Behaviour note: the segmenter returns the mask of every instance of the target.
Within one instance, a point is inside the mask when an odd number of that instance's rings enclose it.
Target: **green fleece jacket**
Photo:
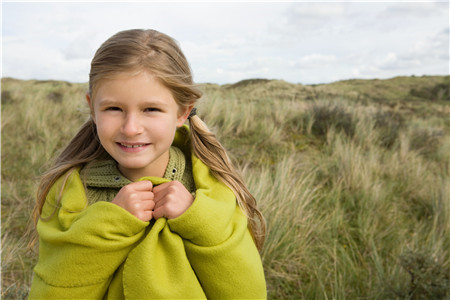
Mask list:
[[[119,206],[106,201],[100,201],[90,204],[86,196],[85,189],[78,170],[60,178],[50,190],[43,208],[42,217],[52,216],[49,220],[39,220],[37,228],[39,235],[39,261],[35,268],[29,299],[244,299],[266,299],[266,291],[264,274],[260,257],[247,228],[247,219],[237,204],[233,192],[226,186],[211,175],[209,168],[191,154],[192,171],[196,189],[196,197],[190,208],[178,218],[169,220],[162,218],[152,222],[141,221]],[[187,141],[187,127],[177,130],[174,144],[185,153],[190,153]],[[151,180],[155,185],[169,181],[163,178],[147,177],[140,180]]]

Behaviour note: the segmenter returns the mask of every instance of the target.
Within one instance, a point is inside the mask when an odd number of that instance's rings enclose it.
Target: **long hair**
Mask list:
[[[96,52],[92,61],[89,77],[89,94],[92,100],[100,84],[104,81],[115,77],[118,73],[147,71],[156,77],[166,87],[170,90],[178,106],[182,109],[195,104],[202,94],[193,81],[190,67],[183,53],[175,40],[164,34],[154,30],[147,30],[134,29],[119,32],[104,42]],[[198,116],[189,118],[192,152],[210,168],[213,175],[229,187],[235,193],[238,203],[248,218],[248,226],[258,249],[261,250],[264,242],[265,234],[265,222],[261,213],[257,208],[255,199],[248,190],[238,172],[231,162],[225,150],[205,124]],[[42,175],[37,194],[37,202],[33,212],[35,224],[39,220],[46,197],[52,185],[65,173],[74,168],[107,155],[97,136],[96,126],[91,116],[57,158],[54,165],[46,173]]]

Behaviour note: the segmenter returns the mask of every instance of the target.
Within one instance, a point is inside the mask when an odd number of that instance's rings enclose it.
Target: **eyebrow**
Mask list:
[[[125,104],[121,102],[109,99],[100,99],[99,101],[98,99],[98,104],[103,107],[106,106],[119,106]],[[159,100],[145,100],[140,103],[143,106],[164,106],[167,104],[163,101]]]
[[[112,106],[120,104],[116,101],[115,101],[108,99],[101,99],[96,102],[100,105],[98,106]]]

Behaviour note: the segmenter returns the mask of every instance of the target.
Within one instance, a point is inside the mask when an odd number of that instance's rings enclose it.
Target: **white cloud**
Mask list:
[[[438,16],[448,13],[448,2],[444,1],[440,2],[417,2],[401,3],[395,2],[385,8],[378,16],[379,18],[386,19],[423,18],[427,18],[431,17]]]
[[[314,53],[314,54],[304,56],[297,62],[292,63],[292,66],[296,67],[305,68],[312,68],[330,65],[332,63],[336,62],[337,59],[335,55],[327,55]]]
[[[75,3],[3,3],[3,76],[11,76],[25,79],[61,79],[73,81],[86,81],[90,61],[95,51],[105,39],[120,30],[132,28],[153,28],[169,34],[179,41],[192,67],[195,79],[200,82],[228,83],[253,77],[277,78],[293,82],[311,83],[326,82],[353,77],[372,78],[382,78],[400,75],[448,74],[448,7],[449,3],[381,3],[359,3],[335,1],[335,3],[291,2],[287,3],[215,2],[180,3],[176,2],[122,3],[118,2],[98,3],[81,2]]]
[[[79,82],[87,82],[89,69],[90,59],[79,59],[67,60],[59,49],[53,49],[34,43],[17,39],[10,40],[9,38],[4,38],[3,42],[7,43],[9,47],[3,47],[3,56],[9,59],[3,59],[2,71],[4,76],[27,79],[55,79]]]
[[[345,3],[332,3],[334,4],[327,3],[323,3],[317,2],[319,3],[307,3],[303,5],[299,6],[298,5],[294,6],[292,10],[290,10],[291,14],[291,21],[299,20],[304,19],[315,19],[313,20],[321,19],[337,17],[344,17],[346,13],[345,7]]]

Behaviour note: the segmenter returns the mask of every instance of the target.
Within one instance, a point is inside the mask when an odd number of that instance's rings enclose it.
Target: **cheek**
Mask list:
[[[112,122],[106,122],[100,118],[101,119],[97,118],[96,123],[97,133],[100,139],[102,139],[110,135],[113,130],[114,127]]]
[[[151,127],[150,125],[149,130],[151,133],[152,131],[153,136],[158,138],[159,140],[166,141],[166,143],[172,143],[176,130],[176,125],[174,121],[175,120],[168,120],[166,119],[165,121],[157,122],[153,122]]]

